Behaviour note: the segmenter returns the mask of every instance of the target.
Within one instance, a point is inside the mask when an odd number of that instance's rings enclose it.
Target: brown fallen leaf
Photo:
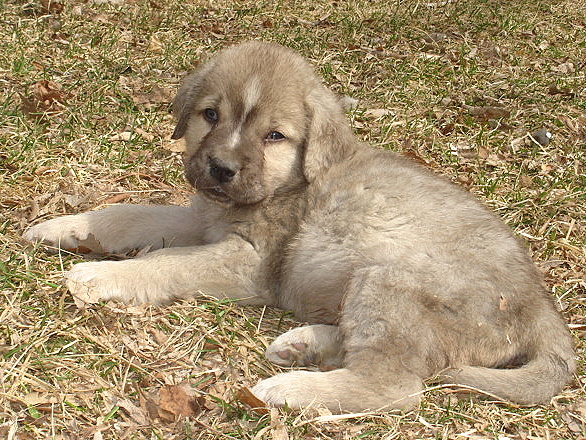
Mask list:
[[[155,85],[152,89],[150,93],[144,94],[138,94],[132,97],[133,102],[138,105],[143,105],[150,108],[155,106],[164,104],[168,104],[172,102],[175,94],[175,89],[162,87]]]
[[[181,153],[186,151],[186,148],[185,143],[183,139],[179,140],[164,139],[163,144],[163,148],[172,152],[177,152]]]
[[[150,51],[158,54],[163,53],[164,49],[164,45],[163,44],[158,38],[156,35],[152,35],[149,42],[148,50]]]
[[[551,95],[561,95],[570,97],[574,97],[575,93],[568,87],[564,87],[560,88],[554,83],[552,83],[549,87],[547,92]]]
[[[177,385],[166,385],[161,388],[159,392],[159,409],[158,413],[160,418],[168,422],[173,422],[184,417],[192,417],[197,415],[200,411],[204,403],[204,398],[196,396],[195,392],[188,383],[184,383]]]
[[[120,193],[106,199],[101,203],[106,205],[111,204],[116,204],[127,199],[131,197],[131,194],[127,193]]]
[[[478,107],[470,106],[466,106],[466,108],[470,114],[472,116],[477,119],[485,121],[496,119],[507,118],[510,116],[510,111],[505,108],[501,107],[493,106],[484,106]]]
[[[390,115],[393,113],[391,110],[383,108],[380,108],[376,109],[369,109],[364,112],[364,117],[369,118],[375,119],[379,119],[385,116]]]
[[[62,13],[65,8],[64,2],[59,0],[41,0],[41,8],[43,13],[48,14],[57,14],[55,15]]]
[[[34,174],[38,176],[52,174],[58,171],[59,170],[55,167],[45,166],[39,166],[34,172]]]
[[[92,252],[93,251],[89,248],[82,245],[79,246],[75,248],[67,248],[65,249],[67,252],[85,255],[87,254],[91,254]]]
[[[493,167],[503,166],[506,162],[506,161],[505,157],[500,154],[493,153],[489,154],[485,161],[486,165]]]
[[[121,399],[116,401],[116,405],[122,408],[126,411],[133,421],[134,421],[139,425],[145,426],[149,424],[148,413],[141,407],[136,405],[127,399]]]
[[[135,386],[138,392],[140,407],[143,411],[143,413],[147,415],[149,419],[153,420],[159,417],[158,410],[158,397],[144,390],[139,386]]]
[[[34,118],[39,118],[47,115],[51,115],[64,110],[68,95],[59,84],[48,80],[42,80],[30,85],[28,94],[21,94],[21,107],[23,112],[28,116]]]
[[[241,387],[238,391],[236,396],[237,400],[251,407],[252,411],[260,415],[265,415],[269,413],[266,403],[261,400],[253,394],[251,390],[247,387]]]

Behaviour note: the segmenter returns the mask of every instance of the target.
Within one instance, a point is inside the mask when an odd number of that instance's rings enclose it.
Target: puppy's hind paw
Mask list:
[[[307,406],[312,399],[307,397],[303,389],[305,384],[304,379],[308,376],[316,373],[303,371],[296,371],[288,373],[282,373],[261,381],[251,389],[252,393],[270,407],[281,407],[288,406],[291,408],[299,408]]]
[[[276,364],[284,367],[295,366],[305,366],[315,365],[325,370],[339,367],[342,361],[341,344],[338,335],[338,328],[334,326],[324,325],[311,325],[293,329],[281,335],[270,345],[266,351],[266,355],[267,359]]]

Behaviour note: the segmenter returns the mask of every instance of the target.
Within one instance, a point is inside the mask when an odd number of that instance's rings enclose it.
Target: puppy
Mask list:
[[[291,50],[271,43],[249,42],[221,51],[186,80],[173,104],[178,120],[173,137],[186,140],[185,175],[197,191],[190,207],[120,206],[50,220],[28,229],[25,238],[65,249],[84,247],[107,253],[119,253],[138,248],[151,248],[151,252],[133,260],[78,263],[65,276],[71,294],[89,302],[99,299],[159,303],[204,293],[220,298],[234,298],[245,304],[262,304],[292,310],[299,319],[313,324],[282,334],[267,350],[268,359],[282,366],[327,365],[329,371],[291,371],[263,380],[252,391],[269,405],[298,408],[320,404],[336,412],[414,407],[419,402],[424,380],[440,374],[444,381],[471,387],[522,404],[545,404],[567,383],[576,369],[570,331],[556,310],[524,248],[503,223],[466,192],[397,154],[368,148],[357,141],[350,128],[339,99],[320,82],[307,62]]]

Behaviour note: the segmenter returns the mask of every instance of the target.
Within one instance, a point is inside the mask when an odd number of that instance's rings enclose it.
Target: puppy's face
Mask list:
[[[309,124],[306,97],[317,81],[308,65],[300,57],[281,47],[264,43],[247,43],[222,52],[188,79],[180,91],[175,104],[179,119],[174,138],[185,136],[187,149],[185,157],[186,178],[199,192],[208,198],[226,205],[242,205],[256,203],[272,195],[300,185],[305,181],[302,169],[304,148]]]

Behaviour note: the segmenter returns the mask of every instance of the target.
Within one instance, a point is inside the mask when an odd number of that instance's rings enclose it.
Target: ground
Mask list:
[[[586,306],[585,257],[586,211],[586,118],[584,114],[584,10],[575,0],[361,1],[282,1],[34,0],[0,1],[0,437],[10,439],[382,439],[584,439],[586,435],[585,360]],[[457,395],[452,388],[428,386],[419,409],[406,413],[390,412],[339,417],[318,411],[254,410],[248,387],[279,370],[263,358],[264,349],[276,335],[298,324],[281,310],[247,308],[205,299],[158,307],[106,303],[79,310],[61,283],[62,272],[82,257],[52,254],[26,246],[20,236],[31,222],[117,203],[185,204],[191,191],[181,174],[181,143],[169,140],[174,125],[168,106],[182,77],[215,50],[249,38],[283,42],[308,57],[333,89],[358,101],[348,115],[358,136],[374,146],[403,152],[473,192],[506,221],[527,244],[575,338],[579,368],[576,378],[549,405],[528,407]]]

